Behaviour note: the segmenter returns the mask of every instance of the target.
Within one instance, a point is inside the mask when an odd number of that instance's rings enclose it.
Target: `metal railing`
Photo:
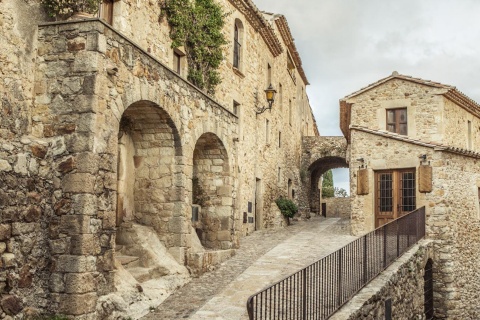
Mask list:
[[[422,207],[374,230],[341,248],[318,261],[249,297],[247,304],[249,319],[327,319],[369,282],[378,275],[412,246],[425,236],[425,207]]]

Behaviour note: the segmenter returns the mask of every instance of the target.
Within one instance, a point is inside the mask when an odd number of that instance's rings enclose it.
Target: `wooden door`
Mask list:
[[[114,0],[104,0],[101,5],[100,8],[99,13],[99,17],[104,20],[109,24],[112,25],[113,23],[113,12]]]
[[[388,170],[375,172],[375,228],[379,227],[416,209],[415,169],[404,169],[402,170]]]

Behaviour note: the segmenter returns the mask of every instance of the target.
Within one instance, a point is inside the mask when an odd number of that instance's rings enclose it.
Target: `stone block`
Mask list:
[[[91,216],[97,214],[97,198],[95,195],[91,194],[77,194],[72,197],[73,201],[73,205],[74,213],[77,215],[87,215]]]
[[[96,272],[96,257],[90,256],[83,256],[65,255],[61,255],[56,262],[56,270],[54,271],[61,272],[71,273],[86,272]]]
[[[80,52],[76,54],[72,69],[73,72],[93,72],[98,71],[98,62],[99,54],[95,52],[91,52],[87,51],[85,52]]]
[[[0,242],[0,254],[2,254],[6,251],[6,247],[7,247],[5,242]]]
[[[232,236],[229,230],[224,230],[217,232],[217,240],[222,241],[230,241],[232,240]]]
[[[86,50],[91,51],[97,51],[101,53],[106,53],[106,36],[97,32],[92,32],[88,34],[87,33]]]
[[[0,224],[0,241],[6,240],[10,238],[11,236],[11,225],[9,224]]]
[[[75,159],[72,157],[68,157],[58,164],[57,169],[57,171],[63,174],[65,174],[71,171],[76,168]]]
[[[50,249],[52,254],[65,254],[69,252],[70,250],[70,240],[71,239],[68,237],[63,238],[49,241]]]
[[[53,292],[60,293],[65,291],[64,273],[53,273],[50,275],[49,288],[51,292]]]
[[[9,268],[14,267],[16,263],[15,256],[13,253],[3,253],[1,257],[2,263],[4,268]]]
[[[97,155],[91,152],[83,152],[78,154],[76,158],[77,166],[77,172],[82,173],[84,173],[97,174],[99,169],[98,164],[98,163],[100,159]]]
[[[69,315],[81,315],[93,312],[95,311],[97,301],[97,297],[96,293],[86,293],[84,294],[61,294],[60,296],[59,313]]]
[[[13,236],[29,234],[30,233],[35,232],[37,224],[35,223],[29,223],[16,222],[12,223],[12,234]]]
[[[100,245],[99,239],[96,235],[90,234],[83,234],[79,235],[75,235],[71,237],[71,254],[78,255],[95,255],[99,254],[101,250]]]
[[[114,211],[106,211],[103,216],[102,227],[104,229],[114,229],[116,226],[116,212]]]
[[[8,172],[12,170],[12,168],[8,161],[6,160],[0,159],[0,172],[3,171],[4,171]]]
[[[222,186],[217,188],[217,194],[218,196],[231,197],[232,195],[232,188],[229,186]]]
[[[14,316],[18,314],[23,310],[23,306],[22,302],[20,298],[13,295],[4,295],[0,300],[0,305],[3,310],[7,315]]]
[[[70,273],[65,275],[65,293],[86,293],[95,291],[95,281],[94,277],[92,273]]]
[[[60,232],[71,234],[84,234],[89,233],[90,223],[90,216],[78,215],[62,215],[60,222]]]
[[[62,181],[63,192],[80,193],[93,193],[95,186],[95,176],[91,174],[87,173],[72,173],[65,176]]]

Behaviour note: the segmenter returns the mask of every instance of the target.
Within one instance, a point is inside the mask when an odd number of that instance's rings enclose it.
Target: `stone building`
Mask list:
[[[2,315],[25,315],[37,312],[58,313],[88,319],[113,315],[121,305],[141,297],[135,286],[153,278],[172,278],[170,286],[181,286],[192,273],[201,273],[230,256],[238,245],[239,238],[257,229],[282,225],[283,219],[273,201],[280,196],[293,196],[300,183],[302,136],[319,136],[305,89],[308,81],[284,16],[261,12],[250,0],[218,0],[227,14],[224,32],[229,40],[220,69],[222,80],[214,96],[208,96],[186,80],[187,65],[182,48],[171,48],[167,21],[159,21],[160,9],[157,1],[131,0],[105,1],[101,11],[102,18],[51,22],[37,0],[2,0],[0,4],[0,184],[0,286]],[[276,88],[277,95],[272,109],[260,114],[255,111],[265,105],[264,91],[270,83]],[[111,293],[126,287],[124,296],[114,298]]]
[[[480,315],[477,298],[480,284],[477,268],[480,262],[480,250],[478,244],[480,233],[480,168],[479,164],[480,154],[480,106],[454,87],[394,73],[390,76],[382,79],[340,100],[341,128],[348,144],[351,185],[351,221],[353,234],[361,234],[371,230],[416,208],[426,206],[427,238],[433,239],[433,268],[435,317],[441,319],[478,319]]]

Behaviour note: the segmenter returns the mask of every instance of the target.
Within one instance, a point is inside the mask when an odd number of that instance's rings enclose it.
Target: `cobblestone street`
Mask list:
[[[215,271],[207,273],[193,280],[168,298],[154,311],[142,319],[223,319],[227,320],[242,319],[247,319],[246,308],[246,302],[248,297],[259,290],[336,250],[356,238],[348,234],[348,221],[337,218],[312,217],[309,221],[297,221],[287,228],[274,230],[261,230],[241,239],[240,247],[237,251],[235,256],[218,267]]]

